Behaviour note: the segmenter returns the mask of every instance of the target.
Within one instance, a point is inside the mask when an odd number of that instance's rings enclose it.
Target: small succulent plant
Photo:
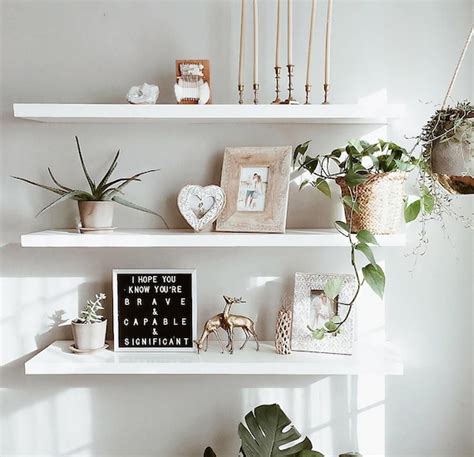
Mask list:
[[[103,317],[97,313],[105,308],[102,304],[102,301],[106,299],[106,295],[104,293],[100,293],[96,295],[96,300],[92,301],[91,299],[87,300],[87,304],[86,304],[81,312],[79,317],[74,321],[77,323],[87,324],[91,324],[103,321]]]
[[[38,216],[47,210],[58,204],[68,200],[85,201],[113,201],[119,204],[133,209],[152,214],[160,218],[166,227],[167,225],[162,216],[153,211],[135,204],[123,198],[123,191],[126,186],[132,182],[141,182],[140,176],[159,171],[158,169],[151,169],[143,172],[137,173],[129,177],[118,178],[110,181],[111,176],[117,166],[120,150],[116,153],[110,166],[101,180],[97,183],[91,177],[87,169],[82,153],[78,137],[75,137],[81,166],[89,186],[89,191],[78,190],[60,183],[55,177],[48,166],[49,176],[56,187],[46,185],[32,181],[28,179],[16,176],[11,176],[13,178],[44,189],[59,195],[57,199],[45,206],[37,215]]]

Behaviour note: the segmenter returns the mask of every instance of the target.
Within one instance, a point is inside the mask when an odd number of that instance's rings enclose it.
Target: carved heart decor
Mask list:
[[[179,210],[185,219],[195,231],[201,231],[208,225],[215,221],[224,208],[226,200],[225,192],[219,186],[211,185],[204,187],[197,185],[186,185],[179,193],[177,202]]]

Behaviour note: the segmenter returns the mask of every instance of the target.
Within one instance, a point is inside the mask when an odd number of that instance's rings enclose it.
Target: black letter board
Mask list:
[[[114,351],[194,351],[193,342],[196,337],[196,270],[113,270],[114,337]]]

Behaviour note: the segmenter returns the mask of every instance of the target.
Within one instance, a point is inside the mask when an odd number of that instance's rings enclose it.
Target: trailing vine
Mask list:
[[[350,259],[356,282],[356,290],[351,300],[347,303],[338,302],[339,305],[347,306],[348,310],[343,319],[336,315],[319,328],[307,327],[315,339],[322,339],[328,334],[338,334],[350,315],[364,282],[368,284],[379,297],[383,298],[385,287],[385,272],[377,262],[372,247],[378,244],[374,234],[364,229],[354,232],[353,222],[353,215],[359,212],[358,195],[359,186],[364,184],[373,176],[377,174],[401,171],[406,172],[418,167],[419,161],[403,148],[394,143],[381,140],[373,144],[360,140],[349,141],[347,146],[333,150],[330,154],[313,156],[307,155],[310,140],[296,147],[294,153],[294,168],[309,172],[309,178],[304,180],[300,186],[300,190],[308,185],[317,189],[331,199],[331,191],[329,181],[343,178],[349,189],[349,195],[342,196],[342,204],[348,207],[350,216],[346,222],[339,220],[335,222],[335,227],[338,232],[347,239],[350,246]],[[342,287],[342,282],[335,278],[328,281],[324,288],[325,295],[332,301],[336,299]],[[359,270],[357,259],[358,252],[364,255],[369,262]]]

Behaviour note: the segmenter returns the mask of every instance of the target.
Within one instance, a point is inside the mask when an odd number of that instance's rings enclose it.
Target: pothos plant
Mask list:
[[[358,193],[358,186],[363,185],[375,174],[395,172],[409,172],[419,167],[420,160],[397,144],[381,140],[372,144],[362,140],[352,140],[346,146],[334,150],[328,154],[311,157],[307,153],[310,141],[301,144],[295,148],[293,159],[295,168],[309,173],[309,177],[301,183],[300,189],[310,185],[331,199],[332,193],[328,182],[343,178],[350,194],[342,197],[342,204],[348,207],[350,216],[359,212]],[[347,221],[336,220],[335,227],[339,233],[347,239],[350,245],[350,259],[356,281],[356,290],[351,300],[347,303],[337,303],[348,307],[348,311],[343,319],[338,316],[333,317],[320,328],[308,327],[315,339],[322,339],[329,334],[337,334],[348,318],[364,283],[368,284],[379,297],[383,298],[385,287],[385,274],[383,268],[377,262],[372,249],[378,243],[373,233],[364,229],[355,231],[352,222],[353,218],[349,217]],[[342,287],[342,281],[335,278],[328,281],[324,288],[325,295],[331,300],[335,300]],[[417,200],[427,213],[433,209],[433,197],[428,186]],[[412,220],[416,217],[412,204],[405,207],[405,220]],[[366,260],[365,265],[359,268],[357,253],[361,253]]]

